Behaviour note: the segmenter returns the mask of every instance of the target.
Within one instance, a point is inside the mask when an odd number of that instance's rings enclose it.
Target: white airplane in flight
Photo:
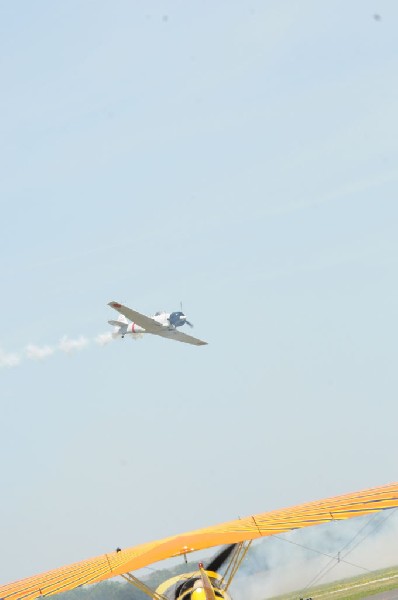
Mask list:
[[[182,310],[170,313],[162,312],[158,312],[152,317],[146,316],[115,301],[112,301],[107,304],[120,313],[121,317],[117,320],[110,320],[107,322],[117,328],[113,335],[124,338],[125,335],[130,334],[134,337],[140,337],[143,333],[148,333],[190,344],[200,346],[208,343],[177,330],[177,328],[186,324],[193,327]]]

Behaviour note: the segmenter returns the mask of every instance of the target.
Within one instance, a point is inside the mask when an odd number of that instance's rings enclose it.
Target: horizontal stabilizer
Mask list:
[[[120,321],[114,320],[109,320],[108,323],[113,326],[115,326],[120,328],[124,328],[128,325],[125,323]]]

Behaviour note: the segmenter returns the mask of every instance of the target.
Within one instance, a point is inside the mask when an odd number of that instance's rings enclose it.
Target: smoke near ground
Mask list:
[[[110,343],[115,339],[111,332],[99,334],[93,338],[89,338],[82,335],[76,338],[72,338],[66,335],[62,336],[56,344],[52,345],[38,345],[31,343],[27,344],[20,352],[9,352],[0,346],[0,368],[12,368],[19,367],[25,360],[32,361],[44,361],[58,353],[64,354],[68,355],[83,351],[93,345],[104,346]]]
[[[394,509],[363,518],[354,519],[348,522],[334,522],[321,526],[296,531],[268,538],[253,545],[246,560],[241,567],[231,589],[232,597],[248,600],[261,600],[292,591],[298,591],[298,597],[307,598],[311,587],[352,576],[362,575],[382,568],[398,565],[398,547],[397,543],[398,525],[398,511]]]

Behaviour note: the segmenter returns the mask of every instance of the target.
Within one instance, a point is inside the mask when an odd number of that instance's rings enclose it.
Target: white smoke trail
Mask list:
[[[19,366],[23,359],[38,361],[43,361],[59,352],[70,354],[85,349],[93,342],[102,347],[113,341],[116,337],[110,332],[99,334],[91,339],[81,335],[76,338],[71,338],[65,334],[56,345],[38,345],[30,343],[24,347],[23,351],[17,352],[7,352],[0,347],[0,368],[11,368]]]
[[[20,356],[14,353],[7,353],[2,349],[0,347],[0,367],[6,367],[10,368],[18,366],[20,363]]]
[[[30,343],[25,349],[25,354],[28,359],[35,360],[42,360],[54,354],[55,348],[51,347],[47,345],[43,346],[37,346]]]
[[[104,346],[108,344],[113,341],[114,337],[113,339],[112,333],[109,332],[97,335],[94,339],[95,343],[101,346]]]
[[[80,350],[84,348],[89,345],[89,340],[83,336],[76,339],[70,339],[65,334],[61,339],[58,345],[59,350],[66,353],[70,353],[76,350]]]

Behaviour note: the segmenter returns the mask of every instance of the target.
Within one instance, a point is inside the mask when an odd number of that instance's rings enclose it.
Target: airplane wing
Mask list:
[[[386,509],[398,507],[398,482],[385,486],[308,503],[293,507],[276,510],[232,521],[218,525],[174,536],[122,550],[112,552],[9,584],[0,586],[0,597],[4,600],[32,600],[70,590],[85,584],[96,583],[143,567],[167,558],[186,554],[190,552],[216,546],[249,540],[333,521],[343,520],[376,512]]]
[[[143,327],[147,332],[152,333],[158,333],[156,332],[164,327],[161,324],[150,317],[146,316],[115,301],[110,301],[108,305],[141,327]]]
[[[203,345],[207,345],[207,342],[201,340],[192,336],[186,334],[182,332],[175,329],[162,328],[161,330],[154,331],[155,334],[163,337],[190,344],[199,346]]]

